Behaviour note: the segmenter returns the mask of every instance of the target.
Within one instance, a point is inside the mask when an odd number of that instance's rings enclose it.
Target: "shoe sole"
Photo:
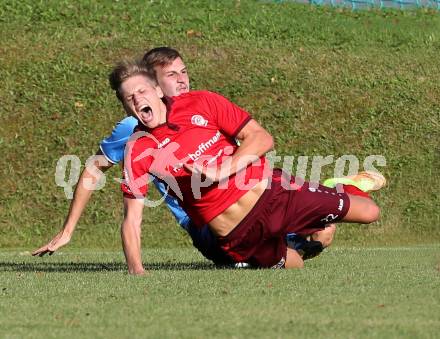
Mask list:
[[[364,171],[352,176],[348,176],[347,178],[352,180],[356,182],[359,182],[366,179],[370,179],[373,183],[373,187],[369,188],[366,192],[378,191],[379,190],[385,186],[387,182],[385,177],[380,173],[378,172],[368,171]]]

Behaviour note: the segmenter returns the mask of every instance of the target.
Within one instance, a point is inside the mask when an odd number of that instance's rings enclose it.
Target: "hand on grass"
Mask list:
[[[56,250],[70,242],[71,236],[71,234],[67,232],[63,229],[48,243],[40,248],[36,250],[32,253],[33,256],[37,256],[37,255],[41,257],[45,255],[46,254],[52,255]]]
[[[128,273],[131,275],[139,276],[141,275],[145,275],[146,273],[146,272],[143,267],[135,269],[130,269],[129,267]]]

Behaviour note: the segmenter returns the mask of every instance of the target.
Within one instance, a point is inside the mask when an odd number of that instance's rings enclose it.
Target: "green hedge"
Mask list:
[[[218,91],[246,109],[274,135],[278,154],[300,156],[353,154],[362,160],[370,154],[383,154],[388,162],[383,171],[389,180],[389,186],[376,196],[383,211],[382,221],[369,226],[342,225],[337,238],[340,243],[392,244],[414,242],[434,242],[440,240],[437,184],[439,179],[440,63],[440,17],[434,11],[376,11],[354,12],[342,9],[320,8],[289,3],[280,4],[246,1],[192,1],[117,2],[29,1],[0,3],[0,81],[0,145],[3,153],[0,159],[0,246],[34,247],[49,239],[61,226],[69,205],[61,187],[56,186],[54,178],[56,162],[64,154],[78,155],[83,162],[97,150],[98,142],[124,114],[107,85],[107,75],[117,60],[138,55],[147,49],[162,45],[173,46],[181,51],[189,68],[193,88]],[[121,196],[118,185],[112,178],[120,176],[120,168],[110,170],[105,188],[97,193],[81,221],[73,242],[74,246],[119,247],[119,225],[122,219]],[[145,246],[187,246],[189,242],[163,207],[145,210],[143,234]],[[331,175],[334,167],[326,166],[324,175]]]

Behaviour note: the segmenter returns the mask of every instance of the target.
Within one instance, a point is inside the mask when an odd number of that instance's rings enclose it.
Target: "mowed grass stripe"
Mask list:
[[[144,277],[127,276],[120,252],[68,251],[50,258],[14,257],[10,251],[0,252],[1,278],[0,288],[2,316],[0,320],[0,337],[88,337],[111,338],[146,337],[184,338],[229,337],[285,338],[290,337],[385,337],[434,338],[440,329],[439,311],[440,246],[432,245],[428,247],[378,249],[340,248],[329,250],[320,257],[308,262],[304,270],[242,270],[216,269],[191,249],[157,250],[144,250],[144,260],[150,272]],[[79,265],[71,271],[64,268]]]

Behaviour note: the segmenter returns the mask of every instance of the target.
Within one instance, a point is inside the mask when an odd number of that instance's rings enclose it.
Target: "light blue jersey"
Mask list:
[[[121,162],[124,158],[124,154],[125,146],[130,137],[133,133],[134,128],[138,125],[138,120],[133,117],[127,117],[117,123],[112,132],[111,135],[101,141],[100,146],[101,151],[108,161],[114,164]],[[153,177],[153,183],[161,194],[162,195],[166,195],[165,202],[167,206],[171,211],[180,225],[186,230],[191,221],[189,217],[179,204],[178,200],[166,193],[167,188],[164,183]]]

